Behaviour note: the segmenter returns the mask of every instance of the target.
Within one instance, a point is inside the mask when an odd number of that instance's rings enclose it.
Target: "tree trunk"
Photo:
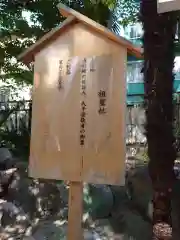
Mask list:
[[[172,186],[175,179],[173,170],[176,153],[173,144],[174,144],[173,129],[173,85],[174,77],[173,73],[174,61],[174,43],[176,28],[176,16],[173,12],[161,14],[157,14],[157,0],[141,0],[141,18],[144,30],[143,42],[144,52],[144,66],[143,70],[144,74],[145,96],[146,120],[146,133],[148,145],[149,167],[149,173],[151,178],[154,191],[153,198],[153,205],[154,209],[153,216],[153,239],[168,239],[172,239],[171,202],[171,198]]]

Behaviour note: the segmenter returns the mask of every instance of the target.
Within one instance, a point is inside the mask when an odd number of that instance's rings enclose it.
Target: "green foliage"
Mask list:
[[[60,14],[57,8],[58,0],[43,0],[11,1],[2,0],[0,7],[0,77],[4,82],[8,79],[13,79],[18,83],[27,82],[25,83],[31,84],[33,79],[32,70],[32,66],[26,67],[22,63],[17,61],[17,55],[34,43],[38,39],[53,28],[57,26],[64,18]],[[134,21],[137,10],[137,4],[135,4],[134,0],[121,0],[119,3],[114,0],[102,0],[98,1],[94,0],[84,0],[70,1],[64,0],[61,2],[86,15],[96,21],[106,26],[111,27],[114,31],[119,32],[119,21],[124,25],[130,21]],[[24,17],[24,15],[29,16],[29,20]]]
[[[138,21],[138,16],[140,5],[140,1],[138,0],[118,0],[120,1],[112,0],[102,0],[103,4],[104,4],[109,7],[112,11],[114,16],[113,17],[113,23],[117,23],[125,27],[126,26],[130,23],[133,23]]]
[[[128,25],[130,23],[134,23],[138,21],[138,15],[140,6],[139,2],[141,1],[133,0],[120,0],[117,4],[117,10],[118,14],[120,17],[120,24],[124,26],[124,27]]]
[[[27,126],[26,121],[26,115],[25,115],[20,118],[18,130],[17,131],[17,127],[12,121],[10,130],[7,126],[7,120],[9,120],[12,114],[18,112],[20,108],[24,105],[23,101],[15,103],[15,106],[10,109],[8,108],[5,109],[0,111],[0,147],[6,147],[10,149],[13,153],[16,156],[23,157],[23,159],[27,159],[29,155],[30,132],[30,130]]]
[[[21,158],[24,160],[28,160],[29,155],[30,137],[30,131],[27,127],[25,121],[26,120],[22,118],[20,121],[20,125],[18,131],[17,130],[15,126],[10,130],[6,127],[5,129],[1,129],[0,132],[0,147],[6,147],[10,149],[12,151],[13,155]]]
[[[149,161],[148,150],[147,148],[146,148],[143,153],[142,156],[144,163],[147,163]]]
[[[4,125],[11,114],[15,111],[18,111],[16,110],[20,107],[21,103],[21,102],[17,104],[16,105],[16,106],[11,109],[0,110],[0,128],[1,130],[4,126]]]
[[[0,67],[1,73],[0,78],[4,81],[11,78],[21,83],[21,82],[32,83],[32,71],[31,67],[27,68],[20,62],[18,62],[16,58],[23,50],[31,45],[46,32],[58,24],[58,21],[62,19],[58,14],[58,10],[56,7],[57,1],[51,1],[45,0],[41,1],[37,0],[38,1],[30,1],[25,5],[16,4],[16,2],[12,1],[3,1],[0,7],[0,27],[0,51],[1,55],[0,62]],[[31,11],[30,20],[32,22],[28,22],[26,18],[23,17],[23,13],[27,13]]]

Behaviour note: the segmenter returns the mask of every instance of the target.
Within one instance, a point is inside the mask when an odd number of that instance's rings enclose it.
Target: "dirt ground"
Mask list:
[[[27,171],[27,164],[21,162],[17,162],[18,171],[17,171],[15,180],[9,190],[8,196],[4,199],[0,201],[0,212],[1,216],[0,239],[3,240],[23,239],[30,240],[53,240],[66,239],[68,207],[68,187],[62,183],[50,181],[40,181],[28,178]],[[83,220],[84,235],[84,239],[91,240],[119,240],[151,240],[151,222],[148,217],[148,203],[151,197],[151,188],[149,183],[149,179],[147,175],[147,169],[141,166],[138,171],[131,170],[130,178],[133,183],[133,199],[128,198],[127,187],[111,187],[111,191],[113,198],[113,205],[109,204],[104,205],[104,208],[101,213],[101,217],[92,218],[85,209]],[[177,187],[176,192],[180,194],[180,183]],[[175,202],[177,209],[179,206],[180,200]],[[180,240],[178,237],[173,240]],[[112,201],[110,196],[108,201]],[[177,217],[174,222],[178,222]]]

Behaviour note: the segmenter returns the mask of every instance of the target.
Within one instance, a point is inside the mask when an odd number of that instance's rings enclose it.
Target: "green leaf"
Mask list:
[[[23,81],[27,83],[32,83],[32,74],[31,69],[24,71],[23,69],[23,64],[18,62],[16,58],[18,54],[22,52],[37,40],[53,28],[60,24],[65,19],[60,14],[57,8],[58,0],[48,1],[50,0],[33,0],[23,5],[21,4],[14,4],[14,1],[4,1],[0,6],[0,78],[4,81],[12,78],[17,82],[22,83]],[[79,0],[75,1],[71,0],[63,0],[62,2],[96,21],[105,26],[111,27],[113,31],[118,32],[120,31],[119,24],[127,25],[129,21],[133,21],[137,12],[137,4],[134,4],[134,0],[122,0],[118,1],[112,0]],[[21,15],[26,12],[29,14],[31,22],[29,22]],[[119,20],[121,16],[121,21]]]

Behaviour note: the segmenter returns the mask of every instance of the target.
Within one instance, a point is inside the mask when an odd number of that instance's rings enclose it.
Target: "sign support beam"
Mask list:
[[[83,238],[82,220],[83,212],[83,183],[81,182],[70,182],[69,194],[68,213],[68,235],[67,239],[70,240],[82,240]]]

